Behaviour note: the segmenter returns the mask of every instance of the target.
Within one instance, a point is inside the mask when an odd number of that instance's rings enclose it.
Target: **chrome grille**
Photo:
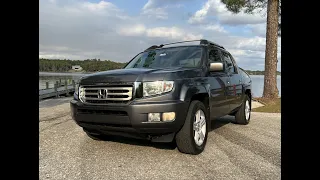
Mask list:
[[[83,89],[84,93],[82,98],[81,99],[84,103],[91,104],[100,104],[119,103],[126,103],[132,99],[132,91],[133,87],[84,87]]]

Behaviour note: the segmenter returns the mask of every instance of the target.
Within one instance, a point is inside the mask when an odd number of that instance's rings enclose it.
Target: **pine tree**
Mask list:
[[[281,0],[221,0],[226,6],[228,10],[234,13],[239,13],[242,9],[246,13],[250,13],[250,14],[254,13],[254,10],[260,8],[267,8],[267,16],[266,39],[265,62],[264,87],[263,97],[271,99],[278,98],[278,94],[279,92],[277,86],[277,62],[278,64],[277,55],[277,46],[278,36],[281,36],[281,25],[280,21],[281,15]]]

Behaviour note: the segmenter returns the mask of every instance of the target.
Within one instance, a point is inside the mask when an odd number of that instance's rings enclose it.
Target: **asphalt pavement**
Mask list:
[[[207,145],[203,153],[199,155],[189,155],[180,153],[176,147],[169,144],[153,143],[147,141],[117,137],[110,137],[102,141],[96,141],[91,139],[83,132],[81,128],[74,123],[70,116],[70,108],[67,100],[59,100],[55,102],[46,102],[46,105],[39,103],[39,135],[40,139],[39,146],[39,179],[53,179],[57,180],[64,179],[98,180],[117,179],[192,179],[213,179],[217,180],[222,179],[241,179],[245,180],[256,179],[262,180],[267,179],[273,180],[280,179],[281,175],[281,113],[261,113],[253,112],[250,124],[245,126],[234,124],[234,117],[228,116],[213,122],[209,135]]]

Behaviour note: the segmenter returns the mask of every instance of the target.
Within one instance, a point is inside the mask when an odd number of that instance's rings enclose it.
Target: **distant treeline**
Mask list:
[[[264,75],[264,71],[260,71],[258,70],[254,71],[250,70],[246,70],[246,72],[250,75]],[[281,72],[277,71],[277,75],[281,75]]]
[[[72,66],[79,65],[82,67],[84,72],[93,72],[110,70],[115,69],[119,69],[125,66],[126,63],[121,63],[108,60],[93,59],[81,60],[69,60],[63,59],[65,60],[55,59],[45,59],[41,58],[40,60],[39,58],[39,71],[42,72],[68,72],[72,71]],[[258,71],[246,70],[246,72],[250,75],[264,75],[264,71]],[[281,75],[281,72],[277,71],[277,75]]]
[[[79,65],[82,67],[84,72],[91,72],[104,71],[114,69],[119,69],[123,67],[127,63],[112,62],[114,61],[106,60],[95,59],[79,60],[69,60],[63,59],[65,60],[55,59],[45,59],[41,58],[40,60],[39,58],[39,71],[42,72],[68,72],[72,71],[72,66]]]

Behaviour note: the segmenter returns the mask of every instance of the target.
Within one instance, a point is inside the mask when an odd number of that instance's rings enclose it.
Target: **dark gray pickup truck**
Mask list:
[[[123,69],[112,70],[91,74],[81,78],[73,99],[70,103],[72,116],[76,123],[93,139],[99,139],[103,136],[114,135],[148,139],[154,142],[175,142],[180,152],[191,154],[199,154],[204,150],[211,125],[211,120],[227,115],[235,116],[236,123],[245,125],[249,123],[251,108],[251,78],[243,69],[239,68],[230,53],[224,47],[204,39],[192,41],[186,41],[152,46],[134,57]]]

